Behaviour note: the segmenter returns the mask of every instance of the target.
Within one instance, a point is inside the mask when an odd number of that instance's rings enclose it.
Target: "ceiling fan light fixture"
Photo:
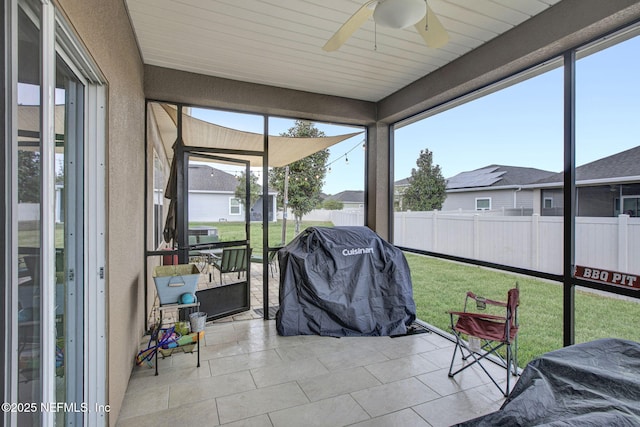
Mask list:
[[[376,6],[373,15],[376,24],[395,29],[401,29],[406,28],[417,23],[425,16],[427,9],[425,0],[381,0]]]

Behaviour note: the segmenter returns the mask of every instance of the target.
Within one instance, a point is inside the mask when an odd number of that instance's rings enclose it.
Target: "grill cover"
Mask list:
[[[610,426],[638,426],[640,421],[640,343],[626,340],[608,338],[566,347],[546,354],[530,362],[524,370],[518,382],[499,411],[459,424],[458,427],[533,426],[591,427]]]
[[[415,305],[412,294],[412,285],[409,268],[403,253],[366,227],[310,227],[305,230],[290,243],[279,251],[280,279],[279,311],[276,316],[277,333],[284,336],[316,334],[326,336],[378,336],[407,334],[407,328],[415,319]]]

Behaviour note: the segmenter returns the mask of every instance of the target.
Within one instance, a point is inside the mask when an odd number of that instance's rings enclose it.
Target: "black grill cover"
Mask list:
[[[405,334],[409,325],[415,320],[415,305],[412,294],[412,285],[409,268],[403,253],[366,227],[310,227],[305,230],[289,244],[279,251],[280,279],[279,299],[280,307],[276,317],[277,332],[283,336],[316,334],[326,336],[380,336]]]
[[[458,425],[466,427],[526,426],[582,427],[623,426],[634,427],[640,425],[640,343],[626,340],[608,338],[566,347],[546,354],[530,362],[524,370],[519,380],[500,410]]]

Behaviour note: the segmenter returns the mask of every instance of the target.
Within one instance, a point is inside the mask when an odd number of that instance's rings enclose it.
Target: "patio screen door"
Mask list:
[[[201,153],[185,148],[188,153],[188,166],[185,171],[188,189],[186,203],[188,207],[188,244],[190,261],[196,264],[201,272],[199,289],[196,294],[200,305],[200,310],[206,312],[208,320],[211,320],[250,310],[251,245],[250,238],[250,224],[254,210],[251,205],[256,203],[255,186],[251,187],[250,161],[231,159],[211,153]]]

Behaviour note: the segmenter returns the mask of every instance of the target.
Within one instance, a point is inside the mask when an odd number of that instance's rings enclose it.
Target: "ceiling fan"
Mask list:
[[[339,49],[351,36],[357,30],[372,16],[376,24],[395,29],[403,29],[413,25],[424,40],[427,46],[431,48],[438,48],[444,46],[449,40],[448,34],[425,0],[369,0],[353,14],[323,46],[323,50],[330,52]]]

